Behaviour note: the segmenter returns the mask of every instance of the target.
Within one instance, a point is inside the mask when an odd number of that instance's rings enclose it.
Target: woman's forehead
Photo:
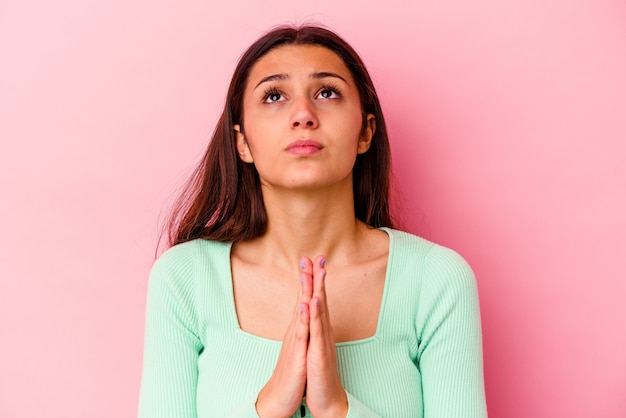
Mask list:
[[[336,73],[346,79],[346,81],[352,78],[350,72],[341,58],[334,52],[324,46],[314,45],[283,45],[271,50],[256,62],[251,69],[249,77],[249,82],[253,87],[261,80],[269,76],[278,75],[282,75],[281,78],[286,79],[297,76],[307,76],[318,73],[327,72]]]

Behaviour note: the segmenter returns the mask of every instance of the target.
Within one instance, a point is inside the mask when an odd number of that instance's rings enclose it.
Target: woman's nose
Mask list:
[[[291,116],[291,126],[294,128],[298,127],[309,128],[318,128],[318,121],[313,104],[309,98],[303,97],[294,100],[293,104],[293,108]]]

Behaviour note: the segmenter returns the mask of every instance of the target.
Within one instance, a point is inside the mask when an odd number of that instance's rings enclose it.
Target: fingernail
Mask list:
[[[301,273],[299,277],[300,283],[304,282],[303,281],[303,276]]]
[[[299,264],[300,268],[301,271],[303,269],[305,264],[304,260],[301,259]]]
[[[321,302],[320,299],[317,299],[316,305],[319,307]]]
[[[324,267],[326,263],[326,258],[323,258],[320,263],[322,267]]]
[[[303,306],[301,303],[299,306],[299,312],[302,313],[303,311]]]

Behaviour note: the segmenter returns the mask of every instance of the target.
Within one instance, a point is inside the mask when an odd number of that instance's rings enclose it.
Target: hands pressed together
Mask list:
[[[260,392],[256,404],[257,412],[261,418],[270,417],[289,417],[296,412],[305,394],[309,409],[316,418],[333,417],[346,417],[348,409],[347,395],[341,384],[338,372],[334,337],[330,321],[325,288],[325,256],[317,256],[313,262],[307,256],[300,261],[300,273],[301,289],[292,319],[286,332],[276,367],[270,379]]]

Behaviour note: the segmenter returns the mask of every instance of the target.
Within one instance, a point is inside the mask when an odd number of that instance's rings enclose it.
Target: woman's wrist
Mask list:
[[[317,418],[336,418],[347,417],[349,409],[349,404],[347,396],[345,390],[341,390],[341,394],[336,402],[335,402],[323,411],[312,411],[313,415]]]
[[[279,409],[271,400],[271,396],[268,396],[266,386],[260,391],[255,403],[255,407],[257,414],[260,418],[288,418],[292,416],[292,413],[286,414]]]

